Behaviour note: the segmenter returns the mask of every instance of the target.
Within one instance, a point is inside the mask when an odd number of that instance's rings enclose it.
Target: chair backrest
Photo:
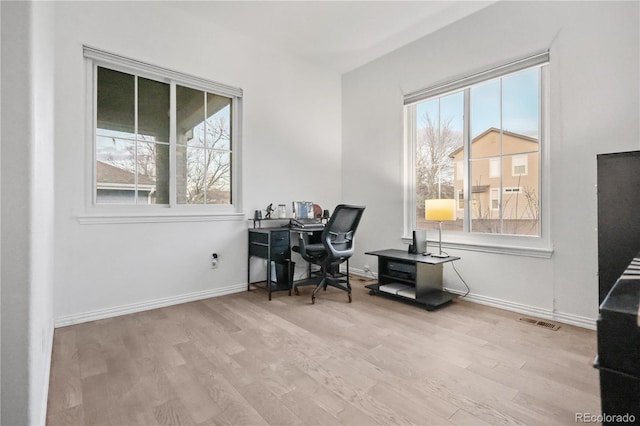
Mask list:
[[[322,242],[330,256],[335,259],[350,257],[354,252],[354,235],[366,207],[340,204],[336,207],[325,228],[322,235]]]

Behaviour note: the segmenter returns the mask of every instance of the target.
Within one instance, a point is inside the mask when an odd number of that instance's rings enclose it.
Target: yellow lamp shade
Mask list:
[[[456,203],[454,199],[431,199],[429,200],[425,200],[425,219],[429,221],[456,221]]]

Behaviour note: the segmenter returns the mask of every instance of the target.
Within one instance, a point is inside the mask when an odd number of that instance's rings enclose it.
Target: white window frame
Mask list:
[[[78,215],[78,221],[82,224],[158,222],[229,220],[244,220],[242,209],[242,89],[185,74],[132,59],[87,46],[83,46],[85,62],[86,111],[85,146],[85,194],[84,211]],[[231,148],[232,169],[231,182],[231,204],[212,204],[200,205],[180,204],[176,203],[176,167],[175,114],[171,115],[170,130],[170,205],[139,205],[99,204],[95,203],[96,185],[96,145],[95,134],[97,107],[96,85],[98,66],[170,84],[171,96],[171,110],[175,112],[175,86],[180,85],[227,97],[232,99],[231,122],[232,135]]]
[[[408,244],[411,240],[411,235],[416,223],[415,166],[414,158],[416,145],[415,134],[411,129],[415,129],[415,105],[419,102],[432,98],[445,96],[459,91],[467,87],[531,68],[540,67],[540,115],[540,145],[539,154],[540,228],[540,236],[477,233],[469,232],[470,216],[465,214],[464,232],[442,232],[442,245],[448,248],[542,258],[551,258],[553,251],[550,232],[550,211],[549,180],[550,174],[549,101],[550,97],[549,88],[549,51],[544,51],[507,62],[503,64],[468,74],[464,77],[442,83],[406,94],[404,100],[404,220],[402,240]],[[468,161],[470,125],[467,121],[464,128],[465,162]],[[465,92],[465,116],[470,114],[469,93]],[[465,194],[465,206],[467,210],[471,208],[470,197],[471,191],[467,190]],[[469,168],[466,168],[464,180],[466,189],[470,186]]]

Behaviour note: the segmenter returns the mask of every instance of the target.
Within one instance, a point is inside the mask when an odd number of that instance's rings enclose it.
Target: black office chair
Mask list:
[[[335,287],[348,292],[349,303],[352,302],[350,281],[349,283],[348,259],[354,254],[354,235],[366,207],[341,204],[337,206],[321,234],[321,243],[309,244],[306,240],[306,233],[300,233],[299,246],[294,246],[293,250],[299,253],[307,262],[320,266],[321,277],[312,294],[312,303],[315,303],[316,296],[320,289],[326,290],[327,286]],[[339,265],[346,261],[347,267],[346,279],[339,272]],[[294,289],[296,295],[299,295],[297,285]]]

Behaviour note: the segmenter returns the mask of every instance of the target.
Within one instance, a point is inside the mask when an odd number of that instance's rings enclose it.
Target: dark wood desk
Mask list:
[[[365,286],[370,289],[370,294],[387,296],[425,306],[428,311],[432,311],[451,302],[457,295],[443,290],[443,264],[461,259],[457,257],[440,258],[418,254],[410,254],[403,250],[390,249],[368,252],[364,254],[376,256],[378,260],[378,283]]]
[[[324,228],[323,223],[301,223],[294,227],[253,228],[248,230],[248,262],[247,266],[248,276],[248,291],[252,290],[250,286],[265,288],[268,292],[269,301],[273,291],[288,291],[290,296],[293,285],[293,265],[291,257],[291,233],[307,233],[319,235]],[[266,280],[253,283],[251,281],[251,257],[258,257],[266,260]],[[309,285],[315,283],[311,278],[311,268],[309,264],[309,278],[296,282],[296,286]],[[272,261],[276,269],[276,280],[271,279],[272,275]]]
[[[269,300],[271,300],[271,294],[275,291],[288,290],[291,295],[291,282],[292,278],[289,265],[291,260],[290,237],[290,230],[287,228],[256,228],[248,230],[248,292],[252,284],[250,271],[251,257],[254,256],[267,260],[267,270],[265,286],[268,292]],[[282,267],[286,268],[287,279],[285,283],[272,280],[272,262]]]

